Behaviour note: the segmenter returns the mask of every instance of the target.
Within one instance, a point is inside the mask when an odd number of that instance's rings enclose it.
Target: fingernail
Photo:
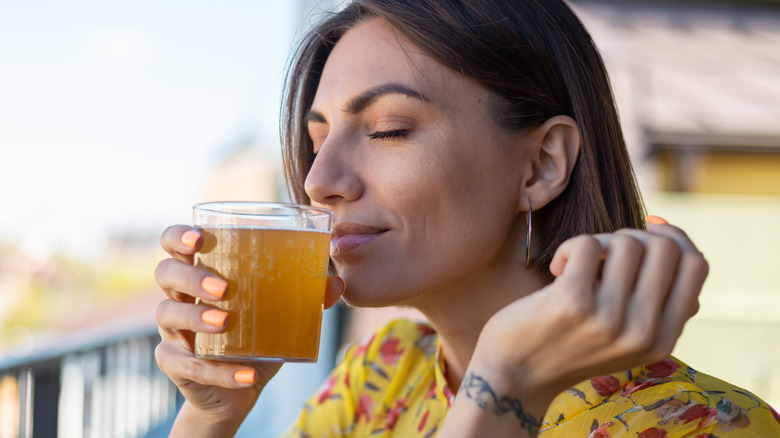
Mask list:
[[[255,370],[239,370],[234,373],[234,380],[239,383],[243,383],[248,384],[254,383],[255,379]]]
[[[667,221],[659,216],[649,215],[645,217],[645,219],[648,223],[660,225],[663,224],[668,224],[668,221]]]
[[[181,239],[182,243],[187,246],[191,248],[195,248],[197,242],[200,236],[197,232],[190,230],[182,234]]]
[[[213,309],[207,310],[202,313],[201,316],[202,321],[210,325],[217,327],[223,327],[225,323],[228,313],[224,311]]]
[[[214,277],[205,277],[202,281],[201,285],[203,290],[218,299],[221,299],[224,295],[226,291],[227,287],[227,282],[222,279]]]

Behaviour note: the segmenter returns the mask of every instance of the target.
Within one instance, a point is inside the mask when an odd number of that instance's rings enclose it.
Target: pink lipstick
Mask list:
[[[349,222],[341,222],[333,227],[331,243],[331,256],[336,257],[344,255],[354,251],[363,246],[364,246],[383,234],[387,230],[385,229]]]

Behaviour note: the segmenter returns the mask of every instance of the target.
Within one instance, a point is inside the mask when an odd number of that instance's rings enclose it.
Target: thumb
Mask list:
[[[346,283],[341,277],[337,276],[328,276],[326,283],[326,287],[324,305],[325,309],[332,307],[339,299],[342,296],[346,289]]]

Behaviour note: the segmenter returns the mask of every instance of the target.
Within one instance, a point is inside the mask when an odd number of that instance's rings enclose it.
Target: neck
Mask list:
[[[442,350],[446,363],[445,373],[449,387],[456,392],[463,378],[483,327],[488,320],[498,311],[512,302],[545,286],[542,276],[535,272],[526,270],[525,266],[512,263],[503,263],[489,266],[460,280],[456,283],[428,294],[424,294],[415,302],[410,304],[422,312],[439,335],[442,343]]]

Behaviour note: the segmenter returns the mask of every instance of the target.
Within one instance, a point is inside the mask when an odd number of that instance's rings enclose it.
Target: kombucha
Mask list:
[[[228,291],[221,301],[201,301],[204,303],[229,312],[227,330],[218,334],[197,333],[195,345],[197,356],[228,360],[264,360],[294,362],[317,362],[329,252],[330,233],[308,229],[275,229],[234,226],[226,227],[204,227],[199,228],[204,240],[203,246],[196,258],[196,265],[209,270],[228,281]]]

